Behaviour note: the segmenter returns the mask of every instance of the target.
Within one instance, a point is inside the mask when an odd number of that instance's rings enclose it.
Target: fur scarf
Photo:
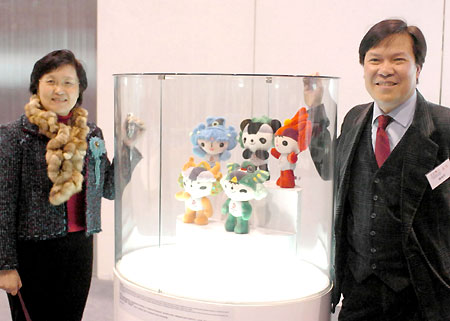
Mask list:
[[[57,114],[51,111],[47,111],[41,106],[39,97],[36,95],[32,95],[29,103],[25,105],[25,113],[29,121],[39,127],[39,132],[50,139],[47,144],[46,151],[47,172],[49,178],[53,183],[49,196],[50,203],[54,205],[59,205],[70,199],[71,196],[81,191],[82,189],[83,178],[82,171],[87,148],[86,137],[89,131],[87,124],[87,119],[88,111],[81,107],[74,107],[72,110],[72,115],[67,125],[58,122]]]

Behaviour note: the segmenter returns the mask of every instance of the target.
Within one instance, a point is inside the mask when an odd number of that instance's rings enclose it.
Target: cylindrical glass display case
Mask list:
[[[333,204],[333,146],[336,135],[336,110],[338,79],[333,77],[275,75],[185,74],[119,74],[115,76],[115,157],[116,191],[115,214],[116,224],[115,321],[162,320],[284,320],[330,320],[330,310]],[[145,129],[131,149],[141,156],[130,177],[129,143],[138,131],[139,123],[123,124],[132,118],[144,123]]]

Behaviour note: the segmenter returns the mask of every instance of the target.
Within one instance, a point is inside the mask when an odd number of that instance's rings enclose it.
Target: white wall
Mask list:
[[[438,103],[441,67],[442,29],[444,0],[427,1],[419,0],[380,0],[376,1],[358,0],[319,0],[311,1],[289,0],[126,0],[98,0],[98,116],[98,124],[104,131],[110,158],[113,152],[113,117],[114,95],[112,74],[138,72],[188,72],[307,74],[319,71],[322,75],[341,76],[338,123],[353,105],[369,101],[369,97],[364,88],[362,69],[358,62],[358,48],[361,38],[374,23],[386,18],[402,18],[422,28],[428,43],[428,54],[420,80],[419,89],[426,98]],[[97,236],[97,273],[100,278],[111,278],[114,258],[114,225],[113,202],[105,201],[102,215],[104,232]],[[450,60],[446,58],[444,78],[443,102],[450,106]],[[447,11],[446,52],[450,52],[450,7]]]
[[[443,65],[443,74],[442,97],[441,101],[444,106],[450,106],[450,55],[449,57],[450,49],[450,1],[447,2],[445,18],[445,29],[444,36],[445,34],[444,44]]]
[[[187,1],[173,0],[98,0],[98,71],[98,125],[103,129],[110,157],[113,152],[113,121],[114,95],[112,74],[130,72],[200,72],[247,73],[253,72],[254,40],[254,2],[238,0],[191,0]],[[103,232],[97,236],[97,275],[101,278],[112,278],[112,270],[114,258],[114,211],[113,202],[104,200],[103,206],[102,223]]]
[[[439,95],[440,55],[441,49],[443,0],[439,1],[405,0],[398,1],[384,0],[371,1],[361,0],[332,1],[328,0],[302,1],[294,0],[257,0],[256,15],[255,72],[298,74],[312,73],[318,70],[321,74],[341,77],[339,97],[339,123],[348,110],[354,105],[369,101],[370,97],[365,91],[362,68],[359,64],[358,50],[361,39],[372,25],[386,18],[403,18],[410,24],[419,26],[425,35],[428,43],[428,55],[421,78],[419,88],[426,98],[437,102]]]

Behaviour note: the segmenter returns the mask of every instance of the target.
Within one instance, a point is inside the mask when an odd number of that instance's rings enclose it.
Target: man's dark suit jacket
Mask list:
[[[400,212],[403,227],[397,232],[402,234],[402,252],[407,262],[411,281],[423,311],[428,320],[439,321],[450,320],[450,178],[432,190],[425,174],[450,158],[450,109],[427,102],[420,93],[417,93],[417,101],[413,121],[408,131],[412,131],[409,136],[408,148],[404,155],[402,168],[397,169],[401,172]],[[366,120],[371,117],[372,103],[354,107],[345,117],[336,147],[336,157],[335,178],[337,186],[335,218],[335,262],[334,266],[335,280],[332,302],[333,308],[339,302],[346,263],[347,248],[345,218],[349,210],[346,205],[351,165]]]

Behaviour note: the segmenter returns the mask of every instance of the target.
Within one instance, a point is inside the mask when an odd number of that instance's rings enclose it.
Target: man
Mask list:
[[[444,172],[434,190],[426,174],[442,164],[446,165],[450,155],[450,109],[430,103],[423,98],[416,88],[426,53],[426,44],[423,34],[417,27],[408,26],[402,20],[384,20],[372,27],[361,41],[359,52],[360,62],[364,68],[365,86],[375,102],[354,107],[345,117],[337,144],[335,177],[337,186],[335,228],[336,251],[335,256],[335,286],[332,300],[333,310],[343,294],[343,301],[339,319],[343,321],[356,320],[411,320],[450,321],[450,181]]]

